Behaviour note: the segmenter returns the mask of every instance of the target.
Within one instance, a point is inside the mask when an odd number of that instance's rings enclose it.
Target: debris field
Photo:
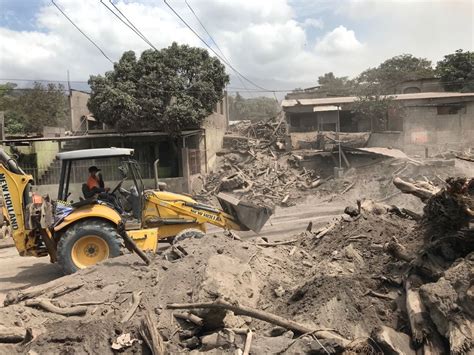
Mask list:
[[[474,179],[449,178],[441,188],[422,181],[416,183],[395,177],[392,184],[404,194],[412,195],[423,202],[423,213],[367,199],[355,200],[346,208],[345,214],[319,230],[313,230],[311,223],[306,230],[285,240],[269,242],[261,238],[242,240],[222,235],[208,235],[201,239],[187,239],[161,249],[147,267],[136,255],[128,254],[45,284],[9,293],[0,312],[0,353],[57,354],[71,353],[130,354],[201,353],[228,354],[417,354],[472,354],[474,321],[474,232],[472,228],[474,205]]]

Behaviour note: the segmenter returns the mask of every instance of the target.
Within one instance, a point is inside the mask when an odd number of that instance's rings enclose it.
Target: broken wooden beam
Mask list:
[[[141,299],[142,291],[134,291],[132,294],[132,305],[124,316],[121,321],[121,323],[124,323],[128,321],[132,318],[138,307],[140,303]]]
[[[265,321],[302,334],[308,333],[312,333],[314,336],[326,339],[334,339],[340,341],[346,347],[350,342],[350,340],[344,338],[332,330],[322,329],[314,329],[296,322],[270,313],[245,306],[232,304],[223,300],[219,299],[213,302],[196,303],[168,304],[166,308],[173,309],[223,309],[232,311],[236,315],[240,315],[247,316]]]
[[[25,305],[31,307],[37,307],[49,312],[65,316],[81,316],[87,313],[88,307],[84,306],[59,307],[55,305],[48,299],[30,299],[25,301]]]
[[[153,355],[164,355],[166,352],[165,346],[162,338],[158,330],[158,326],[152,317],[150,313],[146,313],[144,318],[142,320],[139,329],[140,334]]]

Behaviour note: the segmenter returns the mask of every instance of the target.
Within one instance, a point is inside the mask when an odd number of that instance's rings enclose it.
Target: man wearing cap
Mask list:
[[[104,187],[104,183],[101,177],[97,173],[101,170],[96,166],[92,166],[88,168],[90,175],[87,181],[87,185],[90,191],[94,193],[98,193],[107,192],[111,189]]]
[[[110,203],[116,208],[118,212],[122,214],[124,212],[122,208],[113,194],[109,194],[110,188],[105,188],[103,179],[102,179],[101,175],[97,173],[101,171],[97,166],[92,166],[88,169],[90,174],[87,182],[87,186],[90,192],[94,194],[97,194],[99,199]]]

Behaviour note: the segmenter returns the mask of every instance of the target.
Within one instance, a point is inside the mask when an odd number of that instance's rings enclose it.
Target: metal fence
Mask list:
[[[104,160],[96,161],[92,159],[90,160],[82,160],[73,162],[70,175],[70,183],[82,183],[86,182],[89,176],[88,168],[94,165],[98,167],[101,171],[104,181],[117,181],[123,179],[119,170],[121,162],[117,161]],[[19,164],[26,173],[32,175],[37,186],[38,185],[59,184],[61,169],[61,165],[59,161],[54,161],[51,165],[44,167],[40,167],[29,164]],[[154,178],[153,164],[141,162],[138,163],[141,175],[143,179],[150,179]]]

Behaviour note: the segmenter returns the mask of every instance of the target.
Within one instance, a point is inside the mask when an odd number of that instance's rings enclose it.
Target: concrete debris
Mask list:
[[[110,347],[114,350],[121,350],[132,346],[134,342],[138,341],[138,339],[132,339],[130,333],[126,333],[117,337],[116,339]]]
[[[206,177],[203,191],[199,192],[201,198],[208,199],[218,192],[223,191],[230,191],[251,201],[277,205],[290,206],[306,191],[316,188],[326,182],[314,171],[300,166],[301,157],[284,151],[285,137],[285,125],[280,121],[271,121],[252,123],[243,121],[242,123],[232,126],[233,134],[226,137],[223,151],[219,153],[221,161],[218,165],[222,168]]]
[[[287,137],[284,126],[278,119],[260,122],[240,121],[231,127],[232,132],[225,137],[224,149],[218,153],[216,170],[203,177],[202,189],[194,192],[196,197],[206,203],[217,204],[214,195],[220,191],[231,192],[244,200],[271,205],[285,207],[293,206],[308,196],[314,196],[329,202],[336,200],[353,200],[362,196],[379,202],[404,203],[403,207],[418,213],[420,205],[415,198],[400,197],[401,193],[392,183],[392,179],[399,177],[410,183],[418,181],[426,191],[438,190],[444,186],[444,179],[453,174],[464,175],[464,171],[468,171],[469,167],[452,167],[453,159],[412,159],[398,149],[382,148],[354,148],[348,143],[343,146],[340,163],[338,150],[334,145],[329,149],[304,149],[289,151],[283,150]],[[335,168],[342,164],[340,168],[335,176]],[[339,170],[344,173],[339,177]]]
[[[57,354],[70,352],[112,354],[162,353],[257,354],[264,353],[301,354],[413,354],[417,352],[467,354],[473,351],[474,299],[472,288],[474,264],[474,233],[472,226],[474,203],[474,179],[450,178],[432,189],[429,182],[406,181],[402,177],[393,181],[408,193],[425,201],[419,219],[404,208],[358,197],[346,211],[345,217],[337,217],[319,230],[310,223],[304,231],[280,241],[238,239],[220,235],[207,235],[201,239],[189,238],[160,249],[146,267],[130,253],[48,283],[9,294],[0,313],[0,328],[5,336],[0,339],[0,352],[19,353]],[[346,189],[345,197],[359,190],[356,186],[349,188],[355,179],[337,190],[339,194]]]

